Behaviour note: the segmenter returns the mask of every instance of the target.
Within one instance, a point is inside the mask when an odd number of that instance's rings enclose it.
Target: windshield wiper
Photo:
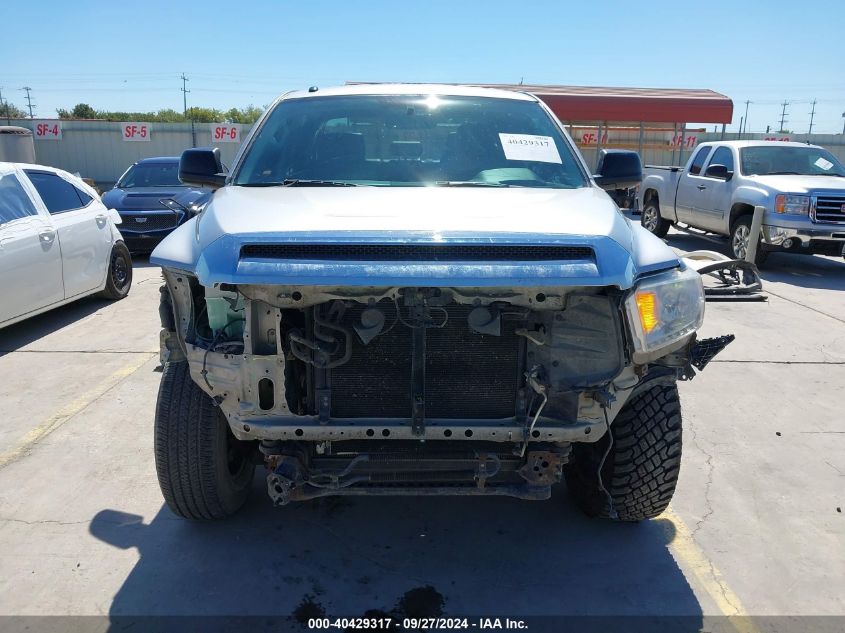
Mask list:
[[[271,187],[282,186],[286,187],[305,186],[348,186],[352,187],[359,186],[355,183],[342,181],[324,180],[292,179],[286,179],[281,181],[258,182],[250,183],[239,183],[238,186],[251,187]]]
[[[798,172],[790,171],[781,171],[777,172],[769,172],[765,174],[760,174],[763,175],[803,175]]]
[[[434,186],[451,187],[508,187],[511,185],[496,182],[474,181],[435,181]]]

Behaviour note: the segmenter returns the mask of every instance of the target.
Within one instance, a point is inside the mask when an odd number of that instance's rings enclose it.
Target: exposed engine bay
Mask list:
[[[635,358],[625,328],[624,292],[611,288],[524,288],[308,287],[221,284],[207,289],[190,276],[166,270],[161,315],[163,360],[187,360],[193,380],[217,403],[236,439],[255,444],[257,457],[268,467],[268,492],[277,504],[334,494],[497,494],[532,499],[548,498],[551,485],[559,481],[573,442],[599,441],[642,377],[655,368],[673,379],[694,374],[693,361],[700,368],[730,341],[711,342],[703,364],[695,351],[693,335],[662,351],[660,358]]]

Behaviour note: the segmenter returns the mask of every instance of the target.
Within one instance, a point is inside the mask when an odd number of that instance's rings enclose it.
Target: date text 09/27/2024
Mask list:
[[[347,630],[351,629],[362,630],[389,630],[399,627],[406,630],[441,630],[445,629],[466,630],[526,630],[528,626],[524,620],[507,618],[452,618],[442,617],[404,618],[400,620],[389,617],[377,617],[375,618],[310,618],[307,622],[307,628],[311,630]]]

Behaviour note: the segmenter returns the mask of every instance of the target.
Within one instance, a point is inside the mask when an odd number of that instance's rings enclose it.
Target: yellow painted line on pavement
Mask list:
[[[102,396],[157,355],[155,353],[147,354],[120,368],[94,387],[67,404],[19,439],[14,448],[0,454],[0,468],[4,467],[23,456],[37,443]]]
[[[708,594],[722,614],[727,617],[733,628],[739,633],[760,633],[737,595],[729,586],[721,573],[696,542],[689,527],[670,506],[660,517],[673,523],[675,536],[667,546],[683,569],[691,574],[699,588]]]

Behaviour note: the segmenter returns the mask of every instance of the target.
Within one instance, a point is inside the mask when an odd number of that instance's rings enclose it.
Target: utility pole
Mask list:
[[[183,92],[183,114],[187,119],[187,107],[186,96],[189,91],[186,87],[186,83],[189,79],[182,73],[181,77],[183,84],[181,91]]]
[[[810,118],[809,129],[808,134],[812,134],[813,123],[814,119],[815,108],[817,101],[814,97],[814,99],[812,102],[812,109],[810,114]]]
[[[30,93],[32,89],[27,86],[20,89],[26,92],[26,96],[30,119],[34,118],[33,113],[33,105],[31,99]]]
[[[782,106],[782,113],[780,123],[780,127],[779,132],[781,133],[785,132],[784,127],[786,121],[785,117],[786,113],[786,108],[789,104],[789,101],[785,101],[781,104]]]
[[[183,114],[187,119],[187,104],[186,97],[188,92],[190,92],[186,87],[186,82],[190,80],[185,76],[184,72],[180,75],[183,83],[182,89],[183,95]],[[192,146],[196,148],[196,136],[194,124],[193,116],[191,116],[191,130]]]
[[[745,103],[744,127],[740,131],[740,136],[742,136],[744,132],[748,131],[747,130],[748,124],[747,125],[748,117],[748,109],[750,102],[750,100],[746,100]]]
[[[10,108],[6,107],[5,103],[3,100],[2,96],[2,92],[0,92],[0,110],[5,110],[7,122],[7,125],[11,125],[10,116]]]

